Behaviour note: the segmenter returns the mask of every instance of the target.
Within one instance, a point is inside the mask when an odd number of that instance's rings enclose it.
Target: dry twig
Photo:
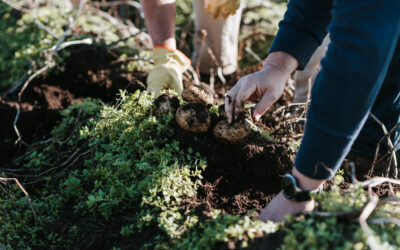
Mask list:
[[[28,193],[21,184],[18,180],[19,179],[13,178],[6,178],[0,177],[0,184],[1,182],[4,186],[5,185],[10,181],[14,181],[20,189],[24,194],[26,197],[28,201],[35,218],[36,219],[38,219],[37,216],[36,212],[30,198]]]
[[[380,246],[375,237],[375,235],[373,231],[368,225],[367,220],[368,218],[372,213],[375,209],[378,204],[380,198],[376,195],[374,195],[369,202],[364,208],[359,218],[359,222],[364,233],[366,234],[367,238],[367,242],[372,250],[376,250],[380,249]]]
[[[386,127],[374,114],[370,113],[370,116],[381,126],[384,133],[384,135],[379,142],[377,146],[373,162],[372,161],[371,169],[368,175],[372,175],[374,168],[374,167],[377,162],[377,160],[379,153],[381,143],[386,139],[387,140],[387,144],[391,153],[391,157],[390,162],[389,162],[385,172],[385,176],[388,177],[392,160],[393,160],[394,169],[393,170],[394,177],[397,178],[398,174],[398,168],[397,159],[395,151],[395,149],[391,140],[390,137],[394,132],[396,130],[397,126],[390,131],[390,133],[389,134]]]
[[[1,1],[9,6],[14,9],[21,12],[26,13],[30,11],[30,10],[23,7],[21,7],[17,5],[16,4],[11,2],[7,0],[1,0]]]

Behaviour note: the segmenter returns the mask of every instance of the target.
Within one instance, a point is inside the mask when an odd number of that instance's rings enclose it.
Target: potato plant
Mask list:
[[[25,180],[37,217],[33,213],[25,196],[17,186],[10,184],[5,187],[0,203],[3,213],[0,219],[0,237],[2,246],[8,248],[71,247],[87,225],[78,222],[86,218],[93,218],[91,227],[96,228],[97,220],[113,224],[117,220],[118,233],[109,235],[117,248],[119,239],[132,237],[152,227],[157,228],[150,239],[143,243],[144,247],[207,249],[222,243],[232,242],[238,247],[253,246],[253,239],[282,229],[285,233],[281,249],[316,249],[337,247],[367,249],[366,237],[355,218],[343,219],[334,216],[326,218],[310,215],[290,218],[286,224],[263,223],[246,216],[223,214],[218,210],[211,211],[207,216],[200,216],[193,210],[184,210],[182,201],[186,198],[195,196],[202,182],[202,171],[208,166],[203,157],[189,148],[182,148],[172,137],[171,123],[174,119],[174,114],[153,115],[155,108],[152,96],[139,92],[129,95],[122,92],[120,98],[115,106],[106,105],[95,99],[88,99],[65,110],[60,124],[53,130],[51,143],[33,146],[25,158],[27,169]],[[353,187],[343,195],[338,186],[333,186],[330,191],[316,196],[319,210],[333,213],[360,210],[369,201],[365,190],[357,186]],[[372,225],[376,237],[383,247],[392,248],[400,244],[397,225],[390,223],[378,223]],[[400,215],[399,206],[387,204],[378,208],[372,218],[387,218]],[[128,218],[120,223],[118,218]]]

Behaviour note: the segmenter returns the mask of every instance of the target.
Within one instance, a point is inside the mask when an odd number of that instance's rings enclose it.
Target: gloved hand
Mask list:
[[[190,60],[184,54],[178,50],[171,49],[165,46],[159,46],[154,48],[152,57],[154,61],[154,68],[150,72],[147,78],[147,90],[155,94],[155,96],[160,95],[161,90],[165,88],[170,88],[181,94],[183,90],[182,77],[183,74],[191,64]]]
[[[237,8],[238,10],[241,4],[241,0],[206,0],[204,1],[205,5],[205,10],[211,14],[213,18],[218,18],[218,16],[222,16],[225,20],[229,15],[236,13]]]

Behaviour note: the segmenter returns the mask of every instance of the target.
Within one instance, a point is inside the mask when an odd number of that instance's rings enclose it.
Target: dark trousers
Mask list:
[[[372,108],[371,113],[375,115],[380,121],[384,123],[389,133],[400,121],[400,40],[399,38],[394,55],[382,86]],[[374,157],[377,145],[384,135],[382,126],[373,119],[369,117],[355,142],[352,147],[352,152],[356,154],[361,154],[370,157]],[[400,142],[399,135],[400,130],[399,128],[392,134],[391,139],[394,145]],[[380,154],[385,154],[388,150],[387,140],[381,142],[381,146]],[[397,149],[399,149],[400,145],[397,145]],[[372,65],[375,62],[371,62]]]

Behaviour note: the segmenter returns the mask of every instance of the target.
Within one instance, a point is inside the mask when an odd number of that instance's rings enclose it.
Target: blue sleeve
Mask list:
[[[303,70],[313,53],[322,42],[327,33],[327,27],[331,19],[330,11],[332,7],[332,0],[290,0],[283,20],[279,24],[279,30],[269,51],[269,53],[276,51],[283,51],[291,55],[299,61],[299,70]]]
[[[331,12],[332,18],[328,28],[331,40],[326,57],[321,61],[322,69],[317,78],[311,94],[311,102],[307,117],[307,122],[304,137],[295,161],[296,168],[306,176],[316,179],[327,179],[332,177],[349,151],[367,118],[384,80],[397,43],[399,42],[400,28],[400,0],[334,0]]]

